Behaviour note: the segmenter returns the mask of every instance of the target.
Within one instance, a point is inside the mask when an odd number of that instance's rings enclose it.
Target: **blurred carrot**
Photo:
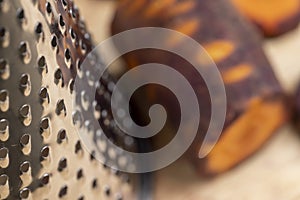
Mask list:
[[[168,28],[181,32],[191,37],[201,44],[216,63],[223,78],[227,95],[227,109],[226,120],[222,135],[219,141],[207,157],[203,159],[198,159],[198,153],[210,121],[211,111],[211,100],[206,86],[202,78],[198,76],[189,63],[173,54],[153,49],[144,49],[125,54],[124,58],[130,68],[146,63],[161,63],[172,67],[184,75],[191,84],[198,98],[201,114],[200,126],[197,138],[187,154],[191,159],[201,174],[214,175],[230,169],[252,154],[262,146],[275,131],[279,127],[287,120],[289,112],[285,104],[285,95],[261,47],[261,39],[259,35],[248,21],[244,19],[228,1],[224,0],[205,1],[191,0],[182,1],[178,0],[124,0],[119,3],[112,25],[112,33],[115,34],[133,28],[150,26]],[[148,86],[144,91],[150,104],[159,102],[165,105],[172,122],[178,122],[179,114],[176,102],[172,101],[172,94],[166,93],[164,89],[160,89],[155,86]],[[165,44],[168,48],[179,48],[185,45],[180,40],[170,37]],[[194,52],[192,56],[205,68],[205,61],[198,52]],[[158,140],[164,140],[164,136],[154,138]],[[143,97],[137,101],[143,102],[147,98]]]
[[[276,36],[284,33],[294,28],[298,25],[300,18],[300,1],[298,0],[239,0],[231,0],[238,10],[259,27],[263,32],[267,36]]]

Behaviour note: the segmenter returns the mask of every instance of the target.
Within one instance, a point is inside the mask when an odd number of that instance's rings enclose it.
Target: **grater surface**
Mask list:
[[[94,154],[101,152],[106,156],[107,150],[99,150],[101,146],[101,136],[103,132],[117,144],[133,151],[138,151],[139,147],[135,141],[128,146],[124,142],[125,134],[114,125],[110,109],[110,99],[111,91],[108,86],[114,81],[107,73],[99,82],[94,80],[92,67],[89,73],[81,71],[80,65],[93,47],[90,34],[86,30],[85,25],[79,14],[78,8],[71,1],[65,0],[0,0],[0,195],[0,199],[76,199],[80,200],[105,199],[141,199],[138,195],[142,187],[140,176],[122,173],[107,167],[96,160]],[[88,152],[81,140],[78,131],[82,133],[83,137],[91,137],[95,151]],[[91,102],[88,95],[89,87],[97,87],[96,100]],[[103,126],[103,130],[96,130],[91,118],[90,112]],[[74,78],[80,78],[82,82],[82,87],[74,89]],[[101,65],[101,60],[97,54],[93,61]],[[75,105],[73,101],[75,97]],[[110,159],[118,159],[114,157]]]

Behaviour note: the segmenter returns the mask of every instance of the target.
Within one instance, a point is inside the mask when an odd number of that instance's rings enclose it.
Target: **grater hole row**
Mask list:
[[[85,32],[85,25],[83,21],[78,21],[80,28],[74,27],[69,27],[69,19],[65,18],[61,15],[53,22],[56,7],[54,1],[52,3],[46,2],[43,9],[52,17],[50,26],[56,28],[53,24],[59,25],[61,30],[69,30],[61,36],[66,38],[68,33],[72,42],[70,48],[68,42],[62,45],[63,38],[57,34],[56,30],[50,34],[46,32],[47,24],[41,22],[42,20],[35,22],[32,27],[36,38],[48,38],[50,42],[44,44],[38,43],[38,45],[50,45],[56,52],[56,56],[63,57],[64,64],[59,63],[53,66],[52,58],[48,58],[46,54],[37,56],[35,64],[31,66],[31,64],[25,67],[37,67],[43,78],[51,78],[52,82],[61,87],[67,85],[70,93],[74,91],[75,78],[70,72],[62,67],[66,64],[69,69],[80,71],[80,65],[81,61],[76,57],[79,51],[83,55],[88,52],[89,46],[90,35]],[[35,94],[34,89],[32,92],[38,99],[46,112],[49,109],[44,106],[53,106],[55,111],[54,115],[47,114],[47,117],[42,117],[38,125],[41,136],[44,140],[42,146],[38,148],[42,167],[45,167],[48,161],[54,163],[56,170],[62,172],[73,165],[71,157],[59,157],[59,161],[57,160],[56,143],[60,144],[63,149],[65,144],[72,145],[76,158],[80,158],[81,152],[85,152],[79,139],[74,144],[72,140],[74,133],[65,128],[58,130],[55,128],[56,118],[62,116],[66,116],[69,105],[64,96],[57,99],[56,100],[48,84],[43,86],[39,86],[39,91]],[[28,64],[31,60],[32,55],[30,51],[35,49],[30,40],[24,40],[19,43],[18,54],[21,60],[24,64]],[[35,78],[31,73],[23,73],[19,79],[19,88],[25,97],[31,95],[31,84],[34,84]],[[25,126],[31,125],[31,111],[34,112],[36,106],[27,102],[18,108],[20,119]],[[35,138],[31,136],[32,132],[26,130],[18,139],[19,144],[25,152],[29,152],[24,150],[33,142]],[[78,19],[79,14],[77,8],[72,8],[72,3],[69,5],[67,0],[56,1],[62,3],[65,9],[68,9],[68,17],[72,18],[73,22]],[[65,198],[72,189],[67,180],[64,180],[63,185],[59,190],[55,190],[55,194],[60,198]],[[39,186],[43,187],[50,184],[50,178],[58,173],[47,172],[37,178]],[[30,198],[34,191],[29,183],[19,189],[19,197],[23,199]],[[8,61],[4,60],[0,65],[0,79],[6,80],[8,77],[6,71],[9,75],[10,66]],[[27,8],[17,10],[17,18],[21,25],[27,25],[26,13],[28,15]],[[30,172],[32,162],[32,167],[36,164],[30,160],[22,163],[19,167],[21,173],[26,174]],[[90,181],[90,172],[84,167],[77,171],[76,178],[79,180],[85,178]],[[115,190],[114,185],[105,184],[103,190],[104,194],[109,197],[114,195]],[[86,124],[87,120],[79,112],[79,120],[81,124],[87,125],[90,133],[95,134],[95,130],[92,124]],[[88,183],[91,189],[95,189],[99,188],[99,178],[97,175]],[[0,91],[0,110],[1,108],[1,102],[5,102],[9,97],[8,91]],[[0,47],[3,38],[7,37],[9,28],[0,29]],[[2,125],[0,120],[0,132],[9,132],[9,126],[8,121]],[[0,177],[0,186],[5,185],[8,181],[8,177],[4,175]],[[95,160],[95,150],[90,154],[83,154],[92,161]],[[92,72],[88,75],[84,74],[89,82],[95,82]],[[54,66],[58,66],[54,74],[48,75],[48,66],[50,73]],[[121,193],[116,193],[115,199],[121,200]],[[78,199],[82,200],[89,197],[81,194]],[[58,118],[62,121],[70,118]],[[97,166],[96,161],[90,166]],[[50,102],[50,93],[51,95],[51,105]],[[83,99],[88,102],[87,98]],[[98,111],[102,110],[98,107]],[[36,143],[31,144],[36,146]],[[51,163],[46,168],[52,165]],[[40,3],[43,1],[36,1]],[[75,62],[70,64],[73,60]],[[0,150],[0,157],[2,156]],[[6,73],[6,76],[2,75]]]

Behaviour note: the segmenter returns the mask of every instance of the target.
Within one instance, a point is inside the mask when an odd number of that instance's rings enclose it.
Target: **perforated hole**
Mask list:
[[[0,38],[3,38],[6,34],[6,29],[3,27],[1,27],[0,30]]]
[[[35,33],[37,34],[41,34],[43,32],[43,28],[42,23],[38,22],[35,28]]]
[[[51,127],[50,123],[51,123],[49,118],[47,117],[44,118],[43,117],[40,123],[40,133],[44,139],[48,138],[49,137],[51,132],[50,129],[50,125]]]
[[[110,196],[111,192],[111,190],[109,186],[107,184],[104,188],[104,192],[106,196]]]
[[[78,170],[77,174],[77,178],[78,180],[82,178],[83,178],[83,170],[81,169],[79,170]]]
[[[98,183],[97,179],[94,179],[92,182],[92,188],[94,189],[98,187]]]
[[[8,176],[4,174],[0,176],[0,185],[4,186],[7,182],[8,180]]]
[[[59,198],[65,197],[63,196],[67,195],[67,192],[68,188],[69,187],[65,186],[62,188],[61,189],[59,192],[59,196],[58,194]]]
[[[65,26],[65,23],[63,18],[61,14],[59,17],[59,25],[63,27]]]
[[[42,88],[40,91],[39,95],[42,103],[46,102],[49,103],[49,94],[47,88]]]
[[[45,147],[43,147],[41,151],[41,157],[45,159],[47,159],[49,156],[50,152],[50,148],[47,146]]]
[[[4,59],[0,59],[0,72],[6,70],[7,66],[7,61]]]
[[[28,188],[24,188],[24,189],[20,191],[20,198],[25,199],[27,199],[29,197],[30,191]]]
[[[28,43],[24,41],[21,41],[19,47],[19,53],[23,62],[26,64],[28,64],[30,62],[31,58],[31,53],[30,48]]]
[[[63,99],[62,99],[58,101],[56,107],[56,113],[59,115],[63,113],[65,116],[66,114],[66,109],[65,104]]]
[[[20,8],[18,8],[17,12],[17,16],[19,20],[21,20],[25,18],[25,16],[24,9]]]
[[[5,102],[7,100],[8,96],[8,91],[6,90],[1,90],[0,93],[0,102]]]
[[[49,119],[47,118],[43,118],[40,125],[42,127],[40,128],[44,130],[49,128]]]
[[[57,37],[54,35],[51,40],[51,45],[53,48],[57,47]]]
[[[59,131],[57,138],[57,142],[60,143],[61,143],[67,139],[67,135],[66,130],[63,129]]]
[[[9,109],[9,94],[7,90],[0,90],[0,111],[5,112]]]
[[[9,124],[7,120],[5,119],[1,119],[0,122],[0,133],[6,131],[6,129],[7,129]]]
[[[0,159],[5,159],[7,157],[8,153],[8,149],[4,147],[0,149]]]
[[[56,73],[55,71],[55,78],[57,79],[61,79],[62,77],[62,73],[60,69],[57,69]]]
[[[21,145],[25,146],[29,144],[30,142],[31,136],[29,134],[25,134],[21,137],[20,141]]]
[[[48,70],[46,60],[44,56],[42,56],[38,59],[37,63],[38,63],[39,70],[41,74],[46,73],[48,73]]]
[[[90,155],[90,159],[91,161],[95,160],[95,156],[96,154],[94,150],[93,150]]]
[[[42,185],[46,185],[49,184],[50,179],[50,175],[48,174],[47,174],[43,175],[43,177],[41,179],[41,183]]]
[[[64,82],[63,75],[60,69],[57,69],[54,75],[55,79],[55,83],[57,84],[61,83],[62,88],[64,86]]]
[[[82,64],[80,60],[78,59],[76,63],[76,68],[79,70],[77,71],[81,71],[81,64]]]
[[[38,61],[38,66],[40,67],[44,67],[46,64],[46,60],[44,56],[41,56]]]
[[[52,11],[52,8],[50,3],[48,1],[46,4],[46,10],[49,15]]]
[[[108,167],[104,162],[102,165],[104,169],[108,168]]]
[[[65,56],[66,60],[70,60],[71,58],[70,50],[67,48],[65,51]]]
[[[76,35],[73,29],[71,27],[70,29],[70,35],[72,39],[75,39],[76,37]]]
[[[67,159],[66,158],[62,158],[59,162],[58,167],[58,171],[60,171],[60,172],[64,170],[67,166]]]
[[[42,88],[40,92],[40,97],[44,99],[48,97],[48,93],[46,88]]]
[[[26,42],[22,41],[20,44],[19,48],[19,52],[22,54],[25,54],[28,50],[28,44]]]
[[[71,95],[72,94],[74,90],[75,81],[72,79],[71,78],[69,86],[70,90]]]
[[[26,116],[27,118],[30,114],[30,107],[27,103],[26,105],[22,106],[20,110],[20,115],[25,118]]]
[[[87,48],[86,44],[83,42],[81,44],[81,49],[85,52]]]
[[[30,79],[29,74],[23,74],[20,80],[20,85],[24,87],[25,87],[30,83]]]
[[[20,171],[23,173],[27,173],[29,171],[30,167],[30,163],[27,161],[23,163],[20,167]]]
[[[79,200],[84,200],[84,196],[82,196],[77,199]]]
[[[75,18],[76,20],[76,12],[75,14],[74,9],[71,9],[69,12],[74,20]]]
[[[62,4],[65,6],[69,5],[68,4],[66,0],[62,0]]]
[[[75,151],[76,155],[81,149],[82,151],[82,147],[80,141],[77,141],[76,145],[75,146]]]
[[[119,176],[120,175],[120,171],[119,171],[116,169],[112,168],[111,171],[114,175]]]

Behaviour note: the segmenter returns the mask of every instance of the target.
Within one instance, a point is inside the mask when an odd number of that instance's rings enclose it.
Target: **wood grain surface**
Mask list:
[[[274,137],[256,154],[231,171],[213,179],[205,179],[197,176],[192,167],[186,161],[182,159],[155,174],[155,184],[154,199],[163,200],[167,199],[178,200],[300,200],[300,134],[295,131],[291,125],[287,125],[278,131]],[[286,90],[291,93],[295,88],[300,79],[300,28],[285,35],[278,38],[265,40],[264,49],[272,64],[276,74]],[[75,0],[83,16],[85,17],[88,28],[92,33],[95,42],[99,42],[109,36],[109,27],[114,7],[114,1],[86,0]]]

